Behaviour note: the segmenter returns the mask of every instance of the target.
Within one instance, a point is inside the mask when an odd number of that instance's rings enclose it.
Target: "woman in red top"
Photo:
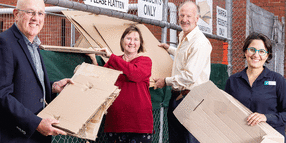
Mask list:
[[[121,90],[120,94],[110,107],[108,110],[106,117],[104,130],[107,134],[109,142],[114,143],[122,142],[143,143],[150,143],[152,140],[153,124],[153,120],[151,98],[149,90],[149,79],[151,75],[152,62],[150,58],[145,56],[140,56],[139,53],[144,52],[143,43],[143,39],[140,30],[136,26],[132,25],[125,30],[121,38],[120,43],[121,49],[125,54],[118,56],[110,53],[106,48],[105,51],[107,52],[106,56],[110,57],[108,62],[103,66],[117,70],[123,71],[123,74],[120,75],[115,83]]]

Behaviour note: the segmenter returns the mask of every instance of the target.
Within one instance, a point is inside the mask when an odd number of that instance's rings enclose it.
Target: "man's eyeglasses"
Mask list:
[[[255,54],[256,52],[257,51],[259,52],[257,53],[261,56],[264,56],[265,55],[269,52],[265,51],[267,50],[261,49],[258,50],[256,48],[252,47],[248,48],[247,48],[250,54]]]
[[[44,17],[45,16],[45,12],[36,12],[32,10],[25,10],[17,9],[17,10],[25,12],[27,15],[32,16],[36,16],[37,13],[39,17]]]

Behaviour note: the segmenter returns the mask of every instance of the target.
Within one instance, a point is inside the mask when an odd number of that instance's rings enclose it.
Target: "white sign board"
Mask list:
[[[199,29],[204,33],[211,34],[212,34],[212,13],[213,1],[211,0],[196,0],[196,4],[199,6],[200,10],[200,17],[197,24],[198,24]]]
[[[141,17],[147,18],[150,19],[158,20],[162,20],[162,16],[163,2],[162,0],[138,0],[138,16]]]
[[[217,6],[217,35],[222,37],[227,38],[227,12],[226,10],[222,8]]]
[[[115,10],[123,12],[128,12],[128,6],[129,1],[127,0],[83,0],[83,1],[85,4],[99,7],[104,8]]]

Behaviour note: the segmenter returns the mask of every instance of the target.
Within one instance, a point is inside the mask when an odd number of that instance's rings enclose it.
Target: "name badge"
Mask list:
[[[276,81],[266,81],[265,80],[264,85],[276,85]]]

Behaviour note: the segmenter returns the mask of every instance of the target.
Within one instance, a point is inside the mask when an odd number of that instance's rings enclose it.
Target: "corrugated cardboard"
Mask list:
[[[84,38],[81,34],[74,45],[74,47],[81,47],[86,48],[93,47],[89,44],[91,43],[88,43],[86,39],[85,40],[85,36]]]
[[[257,125],[252,127],[247,125],[246,119],[252,112],[242,104],[230,95],[216,87],[211,81],[209,81],[201,85],[194,87],[190,92],[183,100],[174,111],[174,113],[178,120],[202,143],[259,143],[261,142],[266,143],[274,142],[277,143],[284,143],[284,137],[278,132],[268,124],[263,122]]]
[[[91,37],[87,39],[89,43],[91,39],[93,41],[102,48],[103,47],[108,47],[108,46],[104,40],[104,39],[97,30],[93,27],[92,23],[96,22],[100,22],[98,21],[94,21],[94,19],[89,19],[90,16],[94,16],[94,14],[87,13],[86,15],[71,15],[72,20],[79,24],[82,28],[87,34],[84,35],[84,37]]]
[[[82,31],[83,35],[90,44],[90,45],[95,46],[92,44],[96,43],[102,48],[106,45],[115,55],[119,55],[123,54],[120,47],[120,40],[121,36],[126,28],[132,24],[136,24],[141,31],[144,41],[144,45],[146,52],[142,54],[151,58],[152,62],[152,74],[150,80],[151,83],[150,86],[154,86],[153,78],[163,78],[171,76],[171,72],[172,66],[173,61],[167,52],[167,51],[160,47],[158,48],[159,42],[146,26],[143,24],[134,23],[134,22],[126,20],[100,15],[96,15],[88,13],[77,11],[62,11],[68,18],[72,23],[76,23],[75,26],[78,30]]]
[[[40,49],[50,51],[64,52],[75,53],[80,53],[95,54],[106,54],[106,52],[95,51],[93,48],[89,47],[90,48],[73,47],[68,47],[58,46],[44,45],[40,45]]]
[[[100,45],[99,42],[95,41],[88,33],[88,32],[83,29],[81,25],[72,19],[72,17],[80,16],[78,17],[83,16],[88,14],[90,14],[85,12],[79,11],[62,11],[64,15],[65,14],[66,17],[75,27],[86,39],[90,44],[93,47],[99,47],[103,48],[100,46],[107,46],[105,45]],[[99,40],[101,39],[94,37],[98,40]]]
[[[77,70],[72,79],[75,83],[67,85],[59,95],[45,108],[38,114],[39,117],[44,118],[54,118],[60,121],[60,123],[53,126],[60,128],[65,131],[70,135],[86,139],[95,140],[97,133],[99,129],[104,112],[106,111],[119,94],[119,90],[114,84],[118,77],[121,72],[107,68],[84,63],[77,69]]]

